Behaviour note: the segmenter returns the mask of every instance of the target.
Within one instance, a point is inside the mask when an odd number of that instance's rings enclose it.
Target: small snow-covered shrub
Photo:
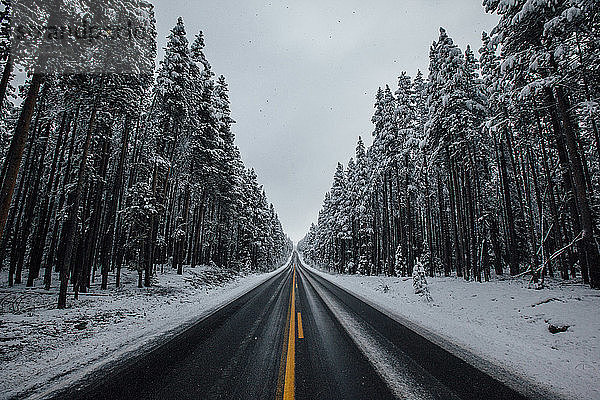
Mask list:
[[[395,269],[397,274],[402,275],[403,271],[406,271],[406,261],[403,254],[401,246],[398,246],[396,250],[395,257]]]
[[[424,267],[421,261],[417,259],[413,272],[413,285],[415,292],[415,294],[420,296],[428,302],[432,302],[433,299],[430,293]]]
[[[355,265],[353,261],[349,261],[347,264],[345,271],[347,273],[354,273],[356,268],[355,269]]]

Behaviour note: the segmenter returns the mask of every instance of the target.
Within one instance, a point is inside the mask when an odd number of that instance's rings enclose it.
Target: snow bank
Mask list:
[[[326,279],[367,300],[389,315],[412,322],[425,336],[451,344],[449,350],[475,364],[465,354],[471,354],[486,360],[494,368],[505,369],[540,387],[567,399],[600,399],[600,292],[589,289],[580,284],[557,281],[548,281],[548,288],[541,290],[528,289],[526,280],[496,280],[483,284],[452,278],[429,278],[429,288],[434,301],[430,305],[414,294],[412,279],[399,278],[333,275],[314,270]],[[551,334],[548,328],[550,324],[557,326],[570,326],[565,333]]]
[[[137,271],[123,271],[123,288],[102,292],[97,284],[93,286],[89,295],[82,295],[77,303],[70,299],[68,310],[59,310],[55,308],[57,288],[53,287],[49,293],[39,289],[27,289],[19,285],[14,288],[0,287],[0,399],[19,398],[43,398],[56,390],[78,381],[97,369],[108,366],[116,360],[143,352],[174,336],[190,325],[269,279],[281,269],[268,274],[253,274],[242,276],[235,276],[207,267],[186,270],[182,277],[170,271],[158,275],[154,288],[137,289]],[[4,272],[0,277],[2,283],[7,281]]]

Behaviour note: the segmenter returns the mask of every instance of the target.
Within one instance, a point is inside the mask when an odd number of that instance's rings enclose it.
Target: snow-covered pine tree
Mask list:
[[[425,81],[419,72],[412,83],[406,74],[400,76],[398,90],[394,93],[387,87],[378,89],[375,101],[373,145],[366,150],[361,142],[356,158],[347,169],[352,237],[352,259],[357,261],[357,272],[393,274],[395,253],[399,248],[409,262],[419,256],[427,259],[428,273],[433,276],[438,271],[480,281],[491,277],[490,265],[500,276],[507,265],[512,275],[519,275],[524,269],[536,279],[560,269],[563,279],[578,275],[580,266],[583,279],[596,285],[596,267],[590,268],[589,261],[597,258],[597,246],[592,241],[599,186],[596,177],[599,170],[598,107],[594,99],[598,97],[599,70],[594,61],[597,51],[598,5],[585,0],[545,2],[485,0],[487,10],[500,14],[500,22],[491,35],[483,34],[479,61],[468,45],[463,53],[443,29],[430,50],[429,78]],[[318,263],[331,267],[339,257],[335,240],[340,232],[335,223],[341,207],[331,193],[327,193],[317,224],[312,226],[302,248]]]
[[[413,279],[413,285],[415,294],[420,296],[427,302],[429,303],[433,301],[429,288],[425,272],[425,268],[419,259],[416,260],[414,271],[412,275]]]
[[[293,245],[283,232],[280,221],[255,178],[247,180],[247,171],[235,146],[227,86],[223,76],[216,82],[203,51],[204,39],[200,35],[189,50],[183,22],[181,18],[172,30],[155,83],[154,76],[141,67],[139,73],[47,75],[34,74],[21,91],[21,125],[16,126],[18,142],[31,133],[23,144],[23,166],[13,162],[18,154],[12,150],[2,155],[4,184],[10,184],[9,169],[20,166],[14,185],[14,198],[6,218],[6,229],[0,240],[0,253],[9,263],[10,284],[20,284],[24,270],[28,269],[27,284],[34,287],[43,266],[45,288],[51,287],[54,270],[61,272],[59,307],[66,306],[67,283],[72,282],[75,293],[88,290],[99,267],[102,279],[101,288],[106,290],[110,271],[115,271],[117,287],[121,284],[121,266],[134,266],[140,271],[143,285],[151,285],[153,275],[170,260],[180,274],[184,264],[215,263],[222,267],[232,267],[254,252],[254,269],[270,269],[290,254]],[[128,9],[134,18],[144,14],[154,21],[152,6],[142,1],[140,10]],[[153,66],[157,46],[150,43],[144,50]],[[3,127],[14,122],[2,117]],[[148,26],[150,34],[155,35],[154,26]]]
[[[517,112],[521,111],[518,101],[528,100],[545,104],[544,112],[535,119],[538,132],[545,129],[551,132],[562,171],[562,189],[572,195],[568,205],[573,233],[567,242],[575,241],[584,280],[589,280],[592,287],[600,288],[600,255],[595,238],[592,188],[586,173],[589,156],[582,145],[581,128],[574,106],[578,99],[584,99],[587,85],[581,78],[582,67],[571,61],[584,58],[582,49],[588,46],[595,47],[580,33],[592,27],[594,17],[597,13],[597,6],[587,1],[567,1],[537,2],[517,1],[505,5],[498,1],[486,0],[484,4],[486,11],[500,14],[500,20],[492,35],[492,42],[502,47],[500,82],[508,98],[512,99]],[[545,270],[545,266],[532,265],[531,270]],[[587,133],[594,141],[593,123]],[[586,60],[585,65],[596,65],[592,60]]]

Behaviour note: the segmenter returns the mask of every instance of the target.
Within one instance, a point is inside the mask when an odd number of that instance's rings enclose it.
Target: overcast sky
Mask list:
[[[475,51],[479,48],[481,32],[491,30],[497,21],[497,17],[485,14],[479,0],[299,0],[294,2],[249,0],[155,0],[160,49],[164,47],[169,30],[175,23],[178,16],[184,17],[190,41],[199,30],[205,31],[206,53],[215,73],[225,75],[229,83],[237,142],[246,165],[255,169],[288,234],[296,242],[303,237],[312,222],[316,220],[325,192],[329,190],[337,162],[346,163],[353,154],[358,136],[363,136],[367,144],[371,143],[371,121],[375,93],[378,87],[387,84],[394,87],[401,72],[406,69],[412,77],[419,68],[427,75],[429,46],[438,36],[441,25],[462,48],[471,43]]]

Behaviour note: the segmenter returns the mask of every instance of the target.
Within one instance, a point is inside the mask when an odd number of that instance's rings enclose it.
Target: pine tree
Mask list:
[[[201,33],[189,48],[183,20],[179,19],[170,34],[156,80],[141,65],[139,73],[118,73],[45,75],[35,96],[21,104],[31,107],[29,140],[23,143],[23,163],[14,183],[15,196],[6,218],[6,234],[0,240],[0,251],[10,263],[9,284],[20,284],[24,268],[28,268],[27,285],[33,287],[44,267],[44,287],[51,289],[53,270],[60,272],[59,308],[66,307],[68,285],[72,283],[75,296],[89,289],[99,268],[102,289],[108,289],[109,271],[115,271],[117,287],[121,285],[121,270],[123,266],[138,270],[140,287],[152,285],[154,275],[168,263],[182,275],[184,265],[211,264],[240,271],[242,265],[261,271],[271,270],[288,258],[293,246],[283,231],[278,216],[252,171],[247,170],[235,145],[227,83],[223,76],[215,81],[210,65],[203,53],[204,41]],[[5,190],[9,180],[15,152],[3,154]],[[155,45],[145,49],[148,56],[155,57]],[[33,78],[23,93],[32,95]],[[128,10],[134,14],[152,12],[151,8],[142,10]],[[21,109],[21,118],[30,111]]]
[[[336,223],[341,215],[350,215],[351,236],[349,256],[357,267],[346,270],[353,273],[409,275],[419,256],[431,277],[440,272],[479,281],[489,280],[492,276],[490,266],[501,276],[507,265],[511,275],[529,274],[538,286],[546,275],[553,276],[557,267],[565,280],[581,273],[582,279],[597,288],[598,250],[595,240],[595,212],[599,205],[597,176],[600,165],[600,149],[597,98],[599,77],[597,63],[597,4],[585,0],[545,2],[486,0],[486,10],[500,14],[500,21],[490,35],[483,33],[479,61],[469,46],[463,52],[442,28],[430,51],[429,78],[425,80],[419,71],[413,81],[402,72],[395,94],[386,86],[377,91],[373,119],[373,145],[366,150],[359,140],[356,158],[349,163],[347,170],[347,199],[351,205],[348,213],[335,188],[328,192],[318,219],[302,243],[302,250],[312,261],[330,268],[339,266],[341,237],[345,237],[345,226]]]

